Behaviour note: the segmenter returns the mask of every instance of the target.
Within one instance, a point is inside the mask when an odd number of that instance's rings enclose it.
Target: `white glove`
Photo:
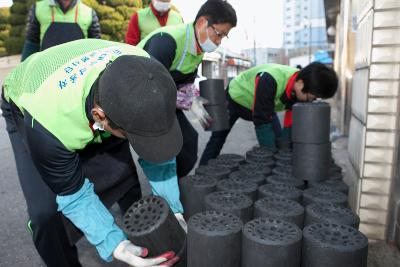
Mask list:
[[[182,214],[180,213],[176,213],[174,214],[179,223],[186,233],[187,233],[187,224]]]
[[[133,267],[166,267],[173,266],[179,259],[174,252],[170,251],[156,257],[152,258],[145,258],[148,254],[148,250],[142,247],[136,246],[128,240],[124,240],[116,247],[113,253],[114,258],[128,264]]]
[[[207,104],[208,102],[205,98],[198,96],[196,97],[194,97],[193,100],[190,110],[195,114],[201,125],[204,129],[208,128],[211,124],[212,120],[211,116],[210,116],[204,107],[204,104]]]

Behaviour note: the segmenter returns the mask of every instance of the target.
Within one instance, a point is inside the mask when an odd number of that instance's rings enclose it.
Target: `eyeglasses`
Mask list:
[[[209,28],[210,26],[213,30],[215,34],[216,35],[220,38],[223,39],[225,36],[228,40],[229,39],[228,35],[225,33],[218,30],[213,26],[215,25],[210,25]]]

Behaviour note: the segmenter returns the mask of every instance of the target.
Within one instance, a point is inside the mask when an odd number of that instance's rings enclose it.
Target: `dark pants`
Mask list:
[[[183,139],[183,144],[182,148],[180,152],[176,157],[177,165],[177,176],[180,178],[186,176],[191,171],[195,164],[197,160],[198,144],[198,134],[181,110],[177,110],[176,114],[179,124],[181,128]]]
[[[253,121],[251,110],[247,109],[233,101],[228,93],[229,88],[227,90],[227,102],[229,117],[229,130],[217,131],[212,132],[211,136],[204,150],[200,160],[199,165],[206,165],[209,160],[215,158],[219,155],[222,148],[226,140],[226,139],[237,119],[241,118],[248,121]],[[275,134],[277,136],[280,134],[281,130],[279,119],[275,112],[272,117],[272,123]]]
[[[64,266],[81,266],[78,259],[78,255],[76,246],[71,244],[70,239],[65,228],[65,218],[61,213],[57,212],[56,196],[44,182],[34,165],[24,140],[23,121],[22,115],[16,107],[11,105],[3,99],[1,107],[14,154],[19,180],[26,201],[29,217],[31,222],[33,233],[33,241],[37,250],[45,264],[50,267],[55,266],[59,267]],[[131,180],[130,187],[121,191],[119,197],[125,208],[129,206],[127,201],[131,203],[140,198],[140,187],[132,158],[130,158],[131,162],[119,162],[126,165],[124,170],[118,170],[122,173],[130,173],[131,177],[124,177]],[[94,160],[90,155],[94,156],[96,154],[89,151],[83,159],[83,168],[89,171],[91,166],[96,166],[97,171],[91,174],[101,176],[101,173],[106,171],[111,167],[105,161],[101,162]],[[96,177],[90,177],[96,188]],[[107,191],[107,186],[100,183],[100,187]],[[117,164],[122,158],[115,158],[114,160]],[[107,178],[113,181],[113,176]],[[126,144],[128,151],[130,145]],[[102,152],[103,161],[105,154]]]

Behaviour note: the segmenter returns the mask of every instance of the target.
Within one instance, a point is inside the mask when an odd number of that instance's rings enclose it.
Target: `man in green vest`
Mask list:
[[[273,129],[273,117],[275,112],[286,111],[282,133],[283,139],[290,139],[290,131],[292,123],[292,119],[291,106],[297,102],[308,102],[320,98],[326,99],[332,97],[336,92],[338,85],[338,79],[334,71],[330,68],[320,63],[315,62],[300,70],[288,66],[276,64],[266,64],[260,65],[245,71],[240,74],[229,83],[227,90],[228,109],[230,117],[230,130],[213,132],[207,144],[200,161],[200,165],[206,165],[208,160],[218,156],[232,127],[238,118],[253,122],[255,126],[255,131],[259,144],[273,150],[276,148],[276,136]]]
[[[176,159],[177,163],[177,171],[178,177],[182,177],[188,174],[194,166],[197,160],[198,135],[196,131],[185,116],[182,110],[189,109],[194,110],[202,124],[207,124],[207,114],[196,96],[197,92],[194,88],[193,83],[197,75],[197,70],[202,61],[205,52],[210,52],[215,51],[220,44],[223,38],[227,37],[231,29],[236,26],[237,20],[236,13],[232,6],[226,1],[222,0],[208,0],[202,6],[198,12],[194,22],[172,26],[164,27],[154,31],[141,41],[138,45],[160,62],[168,69],[178,89],[177,109],[176,114],[182,130],[183,140],[183,147]]]
[[[21,61],[25,60],[29,56],[34,53],[56,45],[79,39],[90,38],[100,38],[100,26],[98,18],[95,11],[91,8],[84,4],[79,0],[41,0],[31,6],[28,16],[26,31],[26,38],[23,49]]]
[[[136,246],[128,240],[126,234],[116,225],[112,216],[96,194],[119,181],[120,174],[128,172],[132,181],[129,186],[139,185],[129,146],[129,142],[139,156],[148,162],[165,166],[163,175],[176,180],[175,161],[170,160],[180,151],[182,144],[182,134],[175,114],[176,90],[174,82],[166,69],[144,51],[134,46],[102,40],[86,39],[71,42],[34,54],[22,63],[7,76],[3,85],[1,106],[14,152],[20,182],[26,201],[31,222],[30,227],[35,245],[46,266],[80,266],[76,247],[69,244],[61,218],[61,213],[83,232],[88,241],[95,246],[101,258],[108,262],[114,258],[133,266],[172,266],[178,259],[172,251],[153,258],[146,258],[149,252],[144,248]],[[104,153],[109,145],[114,146],[117,141],[119,145],[116,154]],[[140,199],[140,189],[135,197]]]
[[[171,8],[171,0],[152,0],[149,7],[140,10],[133,14],[129,23],[127,31],[125,38],[125,42],[132,45],[136,45],[149,34],[153,31],[161,27],[180,24],[183,23],[183,19],[179,13]]]

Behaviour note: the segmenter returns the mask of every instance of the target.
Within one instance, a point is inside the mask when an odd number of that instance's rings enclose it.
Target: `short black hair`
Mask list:
[[[305,93],[310,93],[314,95],[319,98],[328,98],[332,97],[336,93],[338,86],[338,77],[333,69],[321,63],[317,62],[313,62],[300,70],[296,80],[302,80],[304,83],[304,87],[302,91]]]
[[[217,24],[228,23],[235,27],[237,23],[237,18],[236,13],[234,9],[231,4],[230,4],[225,0],[207,0],[201,7],[196,16],[194,23],[196,23],[200,16],[204,16],[208,17],[208,22],[209,20],[210,25]]]

